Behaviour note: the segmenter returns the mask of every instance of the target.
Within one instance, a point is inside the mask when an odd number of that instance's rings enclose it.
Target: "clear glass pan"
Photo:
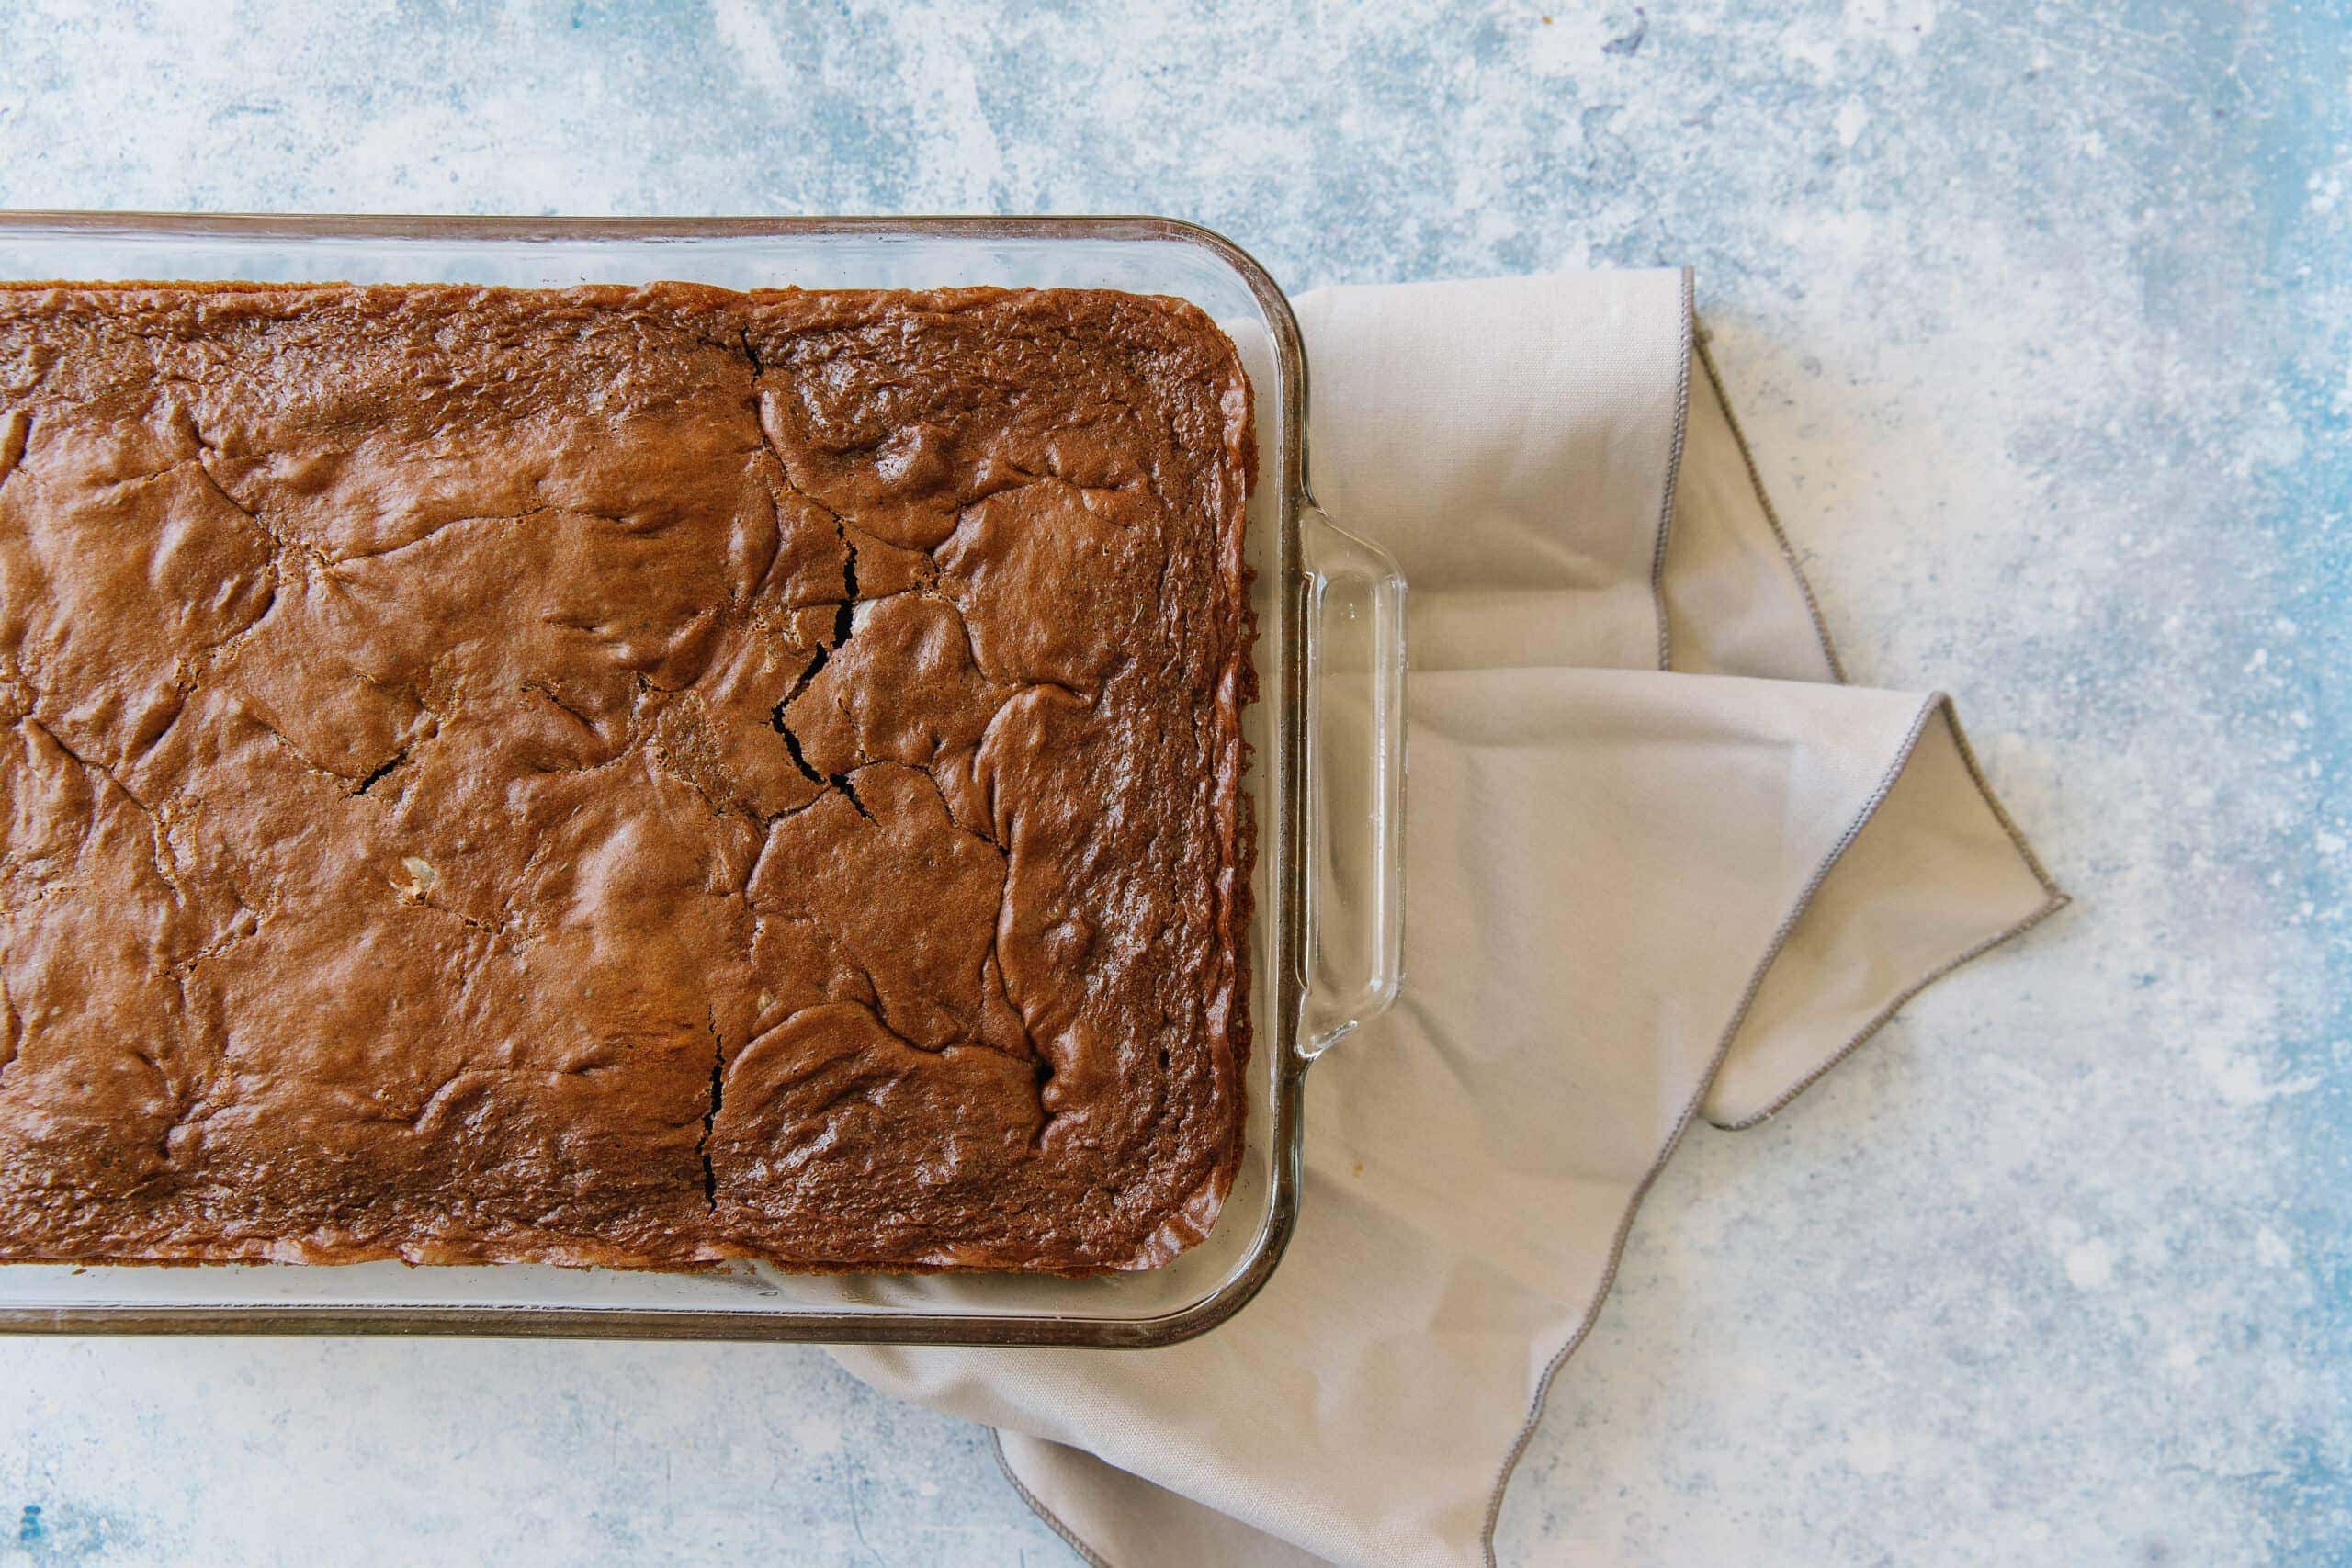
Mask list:
[[[1249,521],[1261,696],[1244,721],[1255,760],[1247,782],[1258,819],[1250,1106],[1245,1153],[1222,1218],[1208,1239],[1165,1268],[1114,1277],[797,1275],[750,1265],[706,1275],[531,1267],[413,1268],[401,1266],[0,1267],[0,1331],[83,1333],[465,1334],[1127,1347],[1170,1344],[1223,1323],[1264,1285],[1293,1231],[1301,1190],[1302,1077],[1313,1056],[1391,1000],[1398,983],[1403,584],[1385,556],[1338,530],[1314,508],[1306,476],[1306,366],[1291,309],[1271,276],[1229,240],[1185,223],[1157,218],[961,218],[642,220],[0,213],[0,279],[455,282],[526,286],[684,279],[729,287],[901,288],[979,284],[1107,288],[1186,298],[1211,313],[1235,339],[1256,389],[1261,471]]]

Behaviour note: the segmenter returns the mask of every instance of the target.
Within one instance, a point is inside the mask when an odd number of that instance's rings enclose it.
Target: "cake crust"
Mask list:
[[[1159,1264],[1206,1233],[1229,1186],[1243,1136],[1250,832],[1239,715],[1253,693],[1241,529],[1254,453],[1248,380],[1226,336],[1182,301],[1093,291],[748,292],[673,284],[546,291],[441,287],[33,286],[0,291],[0,1260],[537,1261],[660,1268],[755,1258],[791,1268],[1116,1269]]]

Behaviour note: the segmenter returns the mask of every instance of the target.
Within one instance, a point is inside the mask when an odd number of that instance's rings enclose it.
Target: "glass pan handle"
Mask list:
[[[1394,1002],[1402,978],[1405,735],[1405,581],[1388,553],[1344,531],[1311,505],[1300,516],[1300,542],[1307,600],[1305,617],[1306,673],[1305,784],[1308,866],[1306,928],[1308,972],[1298,1049],[1310,1060]]]

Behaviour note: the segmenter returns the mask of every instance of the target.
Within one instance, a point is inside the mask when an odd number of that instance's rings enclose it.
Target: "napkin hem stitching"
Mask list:
[[[1508,1484],[1543,1418],[1549,1391],[1556,1373],[1588,1337],[1613,1286],[1629,1234],[1653,1185],[1700,1114],[1706,1097],[1770,971],[1832,870],[1876,815],[1903,771],[1907,767],[1931,717],[1950,705],[1948,695],[1938,691],[1924,701],[1888,768],[1847,828],[1818,863],[1774,933],[1749,978],[1703,1074],[1653,1161],[1633,1190],[1612,1240],[1606,1267],[1568,1338],[1547,1362],[1518,1434],[1505,1458],[1488,1500],[1481,1532],[1481,1543],[1486,1568],[1497,1568],[1493,1540]],[[2026,863],[2041,876],[2040,866],[2028,851]]]
[[[1091,1568],[1114,1568],[1109,1561],[1092,1549],[1024,1483],[1012,1466],[1003,1448],[1001,1430],[992,1427],[989,1428],[991,1449],[1000,1472],[1022,1501]]]
[[[1699,360],[1715,394],[1758,502],[1784,562],[1800,591],[1817,641],[1834,681],[1842,685],[1851,682],[1829,631],[1814,588],[1765,486],[1747,438],[1734,409],[1718,367],[1702,334],[1695,343]]]
[[[1694,270],[1686,265],[1680,271],[1680,337],[1676,388],[1676,406],[1651,566],[1650,584],[1657,631],[1657,669],[1662,672],[1671,672],[1670,617],[1666,597],[1665,581],[1676,495],[1686,440],[1692,354],[1695,339]]]

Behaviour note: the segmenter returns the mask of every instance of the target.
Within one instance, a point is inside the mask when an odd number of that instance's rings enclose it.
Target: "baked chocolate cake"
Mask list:
[[[141,285],[0,288],[0,1259],[529,1262],[679,1268],[747,1257],[800,1268],[1102,1270],[1156,1265],[1206,1233],[1236,1168],[1243,1122],[1250,825],[1239,714],[1252,694],[1241,530],[1253,456],[1249,386],[1230,342],[1185,303],[1098,291],[730,292],[686,285],[565,289]]]

